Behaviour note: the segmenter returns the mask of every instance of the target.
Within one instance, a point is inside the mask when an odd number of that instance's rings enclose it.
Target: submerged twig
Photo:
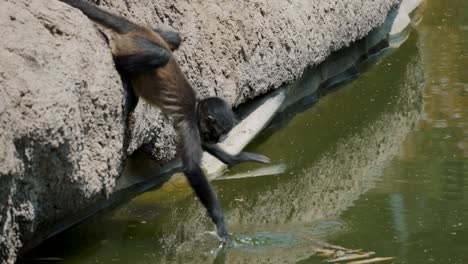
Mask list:
[[[357,254],[345,254],[345,256],[340,257],[332,259],[326,260],[326,262],[333,263],[337,262],[353,260],[363,258],[367,258],[375,254],[375,252],[367,252],[369,253]]]
[[[358,261],[349,262],[348,264],[366,264],[370,263],[381,262],[391,260],[392,260],[396,257],[378,257],[376,258],[370,259]]]
[[[319,256],[327,258],[324,262],[333,263],[349,261],[354,260],[358,261],[347,262],[347,264],[365,264],[370,263],[381,262],[391,260],[396,257],[379,257],[370,259],[358,260],[359,259],[368,258],[375,254],[375,252],[364,252],[360,249],[350,249],[335,245],[331,244],[315,239],[310,239],[315,245],[310,246]]]
[[[317,247],[312,247],[312,250],[319,254],[321,256],[326,257],[333,256],[337,253],[336,252],[330,249],[321,248]]]
[[[316,239],[311,239],[311,241],[318,245],[322,246],[326,248],[336,249],[346,251],[351,251],[353,250],[349,249],[339,246],[330,244],[326,242],[321,241]]]

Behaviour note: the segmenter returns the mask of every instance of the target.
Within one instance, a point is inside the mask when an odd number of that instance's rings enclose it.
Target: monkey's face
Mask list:
[[[201,136],[203,141],[207,143],[218,143],[223,135],[227,134],[229,132],[231,128],[230,127],[224,128],[221,126],[219,124],[216,120],[213,119],[213,120],[206,125],[205,124],[205,129],[201,130]]]
[[[198,108],[198,119],[200,135],[203,141],[207,143],[218,143],[221,137],[229,132],[235,124],[236,120],[235,119],[234,114],[229,106],[225,101],[220,98],[216,97],[210,97],[200,101]]]
[[[231,130],[235,123],[235,119],[230,116],[232,115],[224,115],[217,113],[213,113],[211,114],[207,114],[203,116],[199,126],[202,140],[207,143],[218,143],[222,136],[226,135]]]

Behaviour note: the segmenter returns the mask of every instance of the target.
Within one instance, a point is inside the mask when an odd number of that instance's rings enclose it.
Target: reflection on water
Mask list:
[[[50,240],[27,258],[48,257],[63,263],[159,263],[164,262],[195,263],[319,263],[323,260],[315,255],[309,239],[318,238],[350,248],[361,248],[387,256],[397,256],[396,263],[468,263],[468,131],[468,33],[468,2],[461,0],[429,1],[423,21],[401,47],[378,61],[363,75],[323,98],[311,108],[293,116],[285,112],[275,127],[262,135],[248,148],[272,157],[272,168],[249,163],[234,167],[221,180],[213,182],[225,209],[227,223],[236,245],[226,249],[220,248],[212,232],[214,228],[200,203],[192,196],[183,198],[177,193],[150,192],[115,210]]]
[[[401,150],[403,141],[419,119],[423,107],[422,92],[423,75],[421,60],[413,38],[411,42],[393,54],[379,61],[371,71],[324,98],[312,108],[282,122],[282,128],[264,134],[253,144],[252,148],[271,157],[276,166],[268,167],[250,164],[235,167],[224,177],[230,180],[214,181],[225,210],[227,222],[236,245],[228,249],[220,249],[216,238],[208,231],[213,229],[203,207],[192,196],[181,200],[170,198],[171,194],[162,194],[158,191],[147,193],[107,215],[81,226],[54,239],[38,249],[44,255],[64,258],[66,263],[121,262],[147,263],[152,261],[203,262],[207,261],[237,263],[242,262],[251,263],[292,262],[315,257],[310,238],[326,238],[353,229],[352,224],[339,218],[340,214],[348,208],[364,193],[374,187],[384,169]]]
[[[385,250],[389,254],[398,256],[398,263],[468,263],[468,210],[468,71],[468,35],[465,29],[468,24],[468,2],[460,0],[450,1],[429,1],[422,23],[417,27],[417,43],[425,76],[424,107],[421,120],[405,141],[401,152],[388,166],[381,177],[382,181],[373,189],[356,201],[354,206],[341,215],[341,219],[354,223],[355,227],[353,231],[338,235],[333,238],[335,242],[364,247],[372,245],[375,249]]]

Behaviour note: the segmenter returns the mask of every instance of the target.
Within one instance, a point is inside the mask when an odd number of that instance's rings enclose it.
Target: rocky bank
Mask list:
[[[56,0],[0,0],[0,91],[2,95],[0,99],[0,263],[14,263],[19,250],[31,240],[47,236],[49,231],[68,218],[99,201],[108,199],[115,190],[116,181],[122,172],[123,164],[127,156],[142,147],[157,160],[166,161],[175,157],[174,132],[166,123],[158,110],[140,101],[135,110],[133,127],[128,126],[128,95],[120,76],[115,69],[106,37],[91,21],[78,11]],[[294,1],[272,0],[268,1],[188,0],[102,0],[98,3],[107,9],[143,24],[177,30],[183,35],[183,43],[176,55],[181,67],[201,96],[219,95],[235,106],[297,78],[307,66],[317,65],[331,53],[365,36],[384,21],[388,12],[399,0],[302,0]]]

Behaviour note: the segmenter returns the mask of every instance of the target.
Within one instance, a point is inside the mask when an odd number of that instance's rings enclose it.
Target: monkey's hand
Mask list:
[[[232,245],[232,241],[229,234],[228,234],[226,230],[220,232],[218,229],[218,236],[220,240],[221,241],[223,246],[228,246]]]
[[[257,153],[245,152],[241,152],[235,156],[235,163],[250,162],[257,162],[266,164],[270,163],[270,159],[268,157],[261,155]]]
[[[218,146],[219,145],[214,144],[202,143],[202,148],[220,160],[225,164],[232,165],[244,162],[253,162],[266,163],[264,164],[270,163],[270,159],[262,155],[256,153],[246,152],[242,152],[236,155],[232,155],[227,153]]]

